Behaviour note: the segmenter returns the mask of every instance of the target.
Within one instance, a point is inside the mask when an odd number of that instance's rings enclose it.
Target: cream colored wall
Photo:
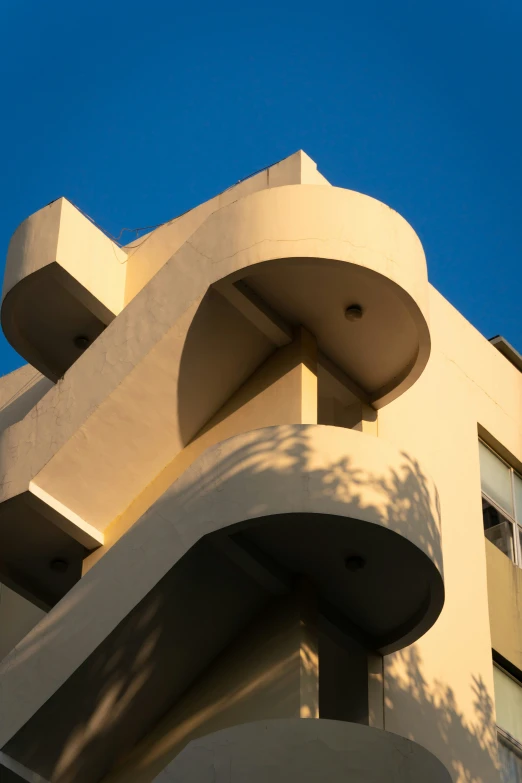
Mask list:
[[[27,364],[0,378],[0,431],[4,430],[23,419],[36,405],[40,400],[52,387],[53,383],[30,365]]]
[[[318,717],[318,686],[317,629],[299,595],[293,594],[271,604],[236,641],[230,645],[189,689],[162,721],[135,749],[119,768],[105,778],[103,783],[150,783],[175,756],[192,740],[227,727],[257,720],[293,717]]]
[[[314,338],[301,328],[291,344],[276,351],[231,397],[194,438],[135,499],[123,513],[105,531],[105,544],[84,560],[84,574],[113,546],[120,537],[207,448],[242,432],[276,424],[317,423],[317,348]]]
[[[188,331],[198,306],[212,281],[238,270],[272,258],[309,256],[342,259],[372,269],[403,287],[418,319],[423,353],[429,350],[422,311],[427,310],[425,258],[419,241],[410,227],[397,214],[372,199],[330,187],[304,185],[273,188],[250,195],[213,214],[160,271],[70,370],[66,382],[72,381],[83,362],[82,384],[72,415],[76,419],[92,394],[98,398],[98,384],[86,390],[84,379],[91,369],[99,384],[105,385],[105,375],[123,374],[120,384],[97,405],[89,405],[89,421],[78,427],[34,479],[39,487],[66,507],[101,530],[126,508],[140,486],[146,486],[185,444],[180,431],[178,387],[181,360]],[[389,254],[400,259],[401,263],[389,263]],[[374,226],[380,224],[383,232],[375,235]],[[99,378],[93,365],[103,367]],[[128,460],[129,447],[133,452],[133,461]],[[349,227],[345,216],[352,213]]]
[[[482,425],[520,459],[522,455],[522,375],[465,320],[433,287],[430,296],[432,353],[428,366],[418,382],[401,397],[379,412],[379,436],[394,443],[423,462],[432,473],[440,495],[446,599],[442,615],[427,635],[409,649],[386,658],[386,701],[385,728],[413,738],[435,753],[451,769],[455,781],[485,783],[496,779],[495,762],[494,698],[485,550],[481,506],[477,424]]]
[[[522,569],[516,566],[496,547],[486,539],[486,552],[491,636],[493,649],[522,672]]]
[[[426,265],[420,241],[406,222],[389,208],[369,198],[325,185],[297,185],[270,188],[251,194],[213,213],[201,228],[192,235],[67,372],[63,380],[43,398],[31,420],[26,419],[0,435],[0,500],[4,501],[28,489],[29,482],[55,501],[73,526],[79,518],[102,532],[187,444],[180,427],[178,389],[180,365],[192,321],[211,283],[258,263],[283,258],[335,258],[349,278],[352,265],[376,271],[409,304],[411,319],[416,319],[423,356],[430,350],[427,329]],[[413,380],[413,375],[392,393],[397,394]]]
[[[396,214],[381,205],[362,208],[357,194],[341,194],[326,186],[295,191],[287,186],[277,194],[258,193],[233,205],[230,192],[210,208],[208,204],[155,232],[129,252],[126,301],[134,300],[40,404],[34,422],[25,421],[11,429],[0,442],[0,455],[6,466],[1,485],[6,499],[15,490],[22,491],[35,473],[40,472],[41,486],[79,510],[101,528],[121,513],[107,529],[109,544],[117,539],[206,447],[243,430],[284,421],[313,419],[314,375],[305,361],[273,374],[283,352],[268,363],[213,420],[178,457],[182,445],[176,414],[177,371],[187,331],[208,284],[243,267],[287,253],[336,258],[373,269],[405,287],[423,313],[430,311],[432,352],[427,368],[415,385],[379,412],[378,436],[425,465],[434,478],[440,494],[446,593],[445,609],[435,626],[415,646],[385,658],[385,729],[413,738],[432,751],[447,765],[457,783],[486,783],[496,780],[493,688],[491,647],[499,643],[513,664],[518,643],[506,626],[516,614],[498,609],[508,577],[505,565],[489,550],[490,628],[486,558],[481,514],[477,427],[522,464],[522,375],[433,288],[426,303],[423,255],[417,239]],[[338,235],[340,217],[346,213],[358,215],[355,234]],[[270,187],[265,172],[242,184],[245,193]],[[95,588],[88,575],[71,598],[73,604]],[[322,210],[315,240],[299,240]],[[271,239],[272,222],[283,226],[280,239]],[[205,230],[193,233],[207,215],[212,214]],[[116,466],[129,462],[129,470],[116,475]],[[393,259],[404,260],[403,266],[390,263],[390,235]],[[178,254],[164,263],[188,237]],[[377,435],[376,427],[360,427]],[[127,460],[131,446],[136,459]],[[128,506],[133,490],[139,494]],[[295,401],[289,406],[289,388]],[[59,610],[67,614],[66,601]]]

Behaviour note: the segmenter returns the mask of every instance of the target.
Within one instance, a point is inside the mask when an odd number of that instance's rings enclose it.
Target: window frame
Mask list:
[[[499,745],[501,744],[510,752],[522,760],[522,743],[508,732],[496,723],[497,741]],[[515,676],[496,660],[495,654],[494,653],[493,662],[493,667],[496,668],[516,683],[520,687],[522,688],[522,682],[519,678]]]
[[[513,550],[514,556],[511,560],[517,567],[522,568],[522,520],[517,520],[516,515],[517,509],[516,504],[514,476],[517,476],[522,482],[522,476],[504,459],[480,437],[478,442],[489,450],[494,456],[508,468],[510,475],[511,500],[514,514],[513,515],[504,509],[485,492],[482,490],[482,474],[481,477],[481,496],[494,508],[512,525],[513,545]]]
[[[497,724],[496,727],[498,737],[500,742],[506,747],[520,758],[522,759],[522,744],[513,737],[507,732],[503,729]]]
[[[506,781],[505,774],[505,769],[501,756],[500,747],[504,748],[505,753],[507,750],[508,757],[512,756],[519,760],[519,763],[522,763],[522,745],[497,725],[496,727],[497,733],[497,742],[499,757],[500,768],[499,770],[501,779]],[[510,769],[509,771],[507,780],[511,781],[515,780],[509,775]],[[520,779],[520,775],[516,771],[517,779]],[[516,766],[518,766],[515,761]]]

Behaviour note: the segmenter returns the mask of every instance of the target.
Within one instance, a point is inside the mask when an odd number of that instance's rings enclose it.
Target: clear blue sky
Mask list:
[[[370,194],[398,210],[416,229],[426,249],[431,282],[487,337],[500,333],[522,352],[521,288],[522,76],[522,5],[516,0],[413,0],[377,0],[330,2],[172,2],[121,0],[3,0],[0,4],[2,102],[4,109],[0,132],[2,198],[0,237],[3,264],[10,236],[23,218],[63,194],[116,236],[121,228],[160,223],[208,198],[248,174],[303,147],[333,184]],[[0,373],[8,372],[23,362],[1,337]]]

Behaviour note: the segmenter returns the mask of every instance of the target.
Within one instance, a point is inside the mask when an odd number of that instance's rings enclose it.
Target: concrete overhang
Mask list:
[[[21,492],[15,494],[0,505],[0,580],[43,609],[49,609],[72,587],[81,576],[82,562],[87,552],[103,544],[103,534],[76,516],[32,482],[28,480]],[[0,378],[0,433],[7,437],[7,431],[12,428],[19,432],[18,424],[28,417],[34,421],[37,417],[40,402],[53,387],[52,382],[28,364]]]
[[[174,241],[170,258],[68,370],[62,380],[44,396],[29,415],[0,434],[0,501],[17,503],[26,492],[46,502],[51,515],[57,514],[80,545],[95,548],[103,539],[104,531],[182,450],[242,383],[290,335],[298,322],[317,334],[323,366],[335,367],[354,395],[379,408],[406,390],[422,372],[429,355],[426,263],[418,237],[399,215],[371,198],[320,183],[281,185],[251,192],[211,212],[179,248]],[[21,229],[11,251],[23,261],[16,275],[10,265],[5,288],[11,293],[27,279],[58,266],[114,314],[122,304],[123,265],[111,241],[63,199],[46,208],[52,228],[47,243],[40,244],[39,217]],[[77,224],[79,236],[88,235],[80,257],[94,259],[89,279],[70,239]],[[361,305],[364,317],[358,322],[347,321],[343,311],[353,303]]]
[[[61,377],[66,371],[123,308],[127,254],[65,198],[60,198],[29,217],[16,230],[10,242],[5,271],[1,314],[2,328],[11,345],[32,365],[53,381]]]
[[[97,726],[103,741],[75,745],[75,781],[94,779],[129,750],[124,740],[137,741],[229,640],[241,624],[275,594],[283,593],[296,574],[305,575],[317,586],[324,620],[366,648],[388,652],[416,641],[435,621],[444,603],[437,490],[416,460],[377,438],[348,429],[317,425],[287,425],[256,430],[228,439],[205,451],[143,516],[16,647],[0,665],[3,693],[0,711],[0,745],[14,760],[27,758],[27,747],[33,747],[31,767],[45,777],[54,749],[62,748],[74,725]],[[123,677],[133,695],[128,708],[107,714],[107,725],[100,717],[104,694],[118,689]],[[155,678],[140,684],[133,651],[143,650],[149,638],[155,639],[147,666]],[[345,566],[347,557],[358,556],[364,565],[354,572]],[[115,672],[105,664],[115,659],[119,662]],[[43,727],[53,725],[52,737]]]
[[[432,754],[415,742],[392,733],[356,724],[321,719],[315,720],[288,719],[255,722],[231,727],[192,741],[167,768],[154,779],[154,783],[204,783],[213,779],[215,769],[224,771],[219,780],[225,783],[245,783],[253,780],[265,783],[294,783],[323,780],[329,783],[389,783],[394,780],[404,783],[450,783],[451,777],[444,765]]]
[[[256,191],[291,184],[328,184],[311,159],[302,150],[246,179],[213,198],[124,247],[114,241],[77,208],[62,196],[24,220],[14,233],[9,246],[5,270],[1,314],[2,328],[11,345],[32,365],[53,381],[60,379],[83,352],[210,214],[237,199]]]

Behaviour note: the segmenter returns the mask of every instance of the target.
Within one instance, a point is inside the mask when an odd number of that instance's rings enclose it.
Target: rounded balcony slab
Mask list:
[[[156,777],[154,783],[277,783],[392,783],[450,783],[451,777],[442,763],[428,751],[416,743],[392,733],[356,724],[325,720],[288,719],[243,724],[194,740]]]
[[[410,225],[393,210],[372,198],[340,188],[304,185],[280,187],[250,195],[212,214],[179,251],[180,260],[190,251],[202,260],[211,259],[213,268],[212,277],[218,291],[250,318],[253,305],[274,317],[275,327],[303,325],[316,336],[321,350],[349,376],[376,407],[382,407],[408,389],[420,375],[429,358],[428,289],[426,263],[421,243]],[[348,311],[358,307],[360,318],[350,319]],[[270,325],[266,334],[278,341]]]
[[[3,331],[11,344],[26,360],[54,382],[61,377],[122,309],[125,283],[125,263],[127,254],[66,199],[60,198],[27,218],[16,230],[9,245],[4,280],[1,315]]]
[[[38,639],[31,660],[21,660],[16,649],[0,666],[4,689],[4,708],[0,713],[0,740],[4,745],[22,728],[31,735],[31,718],[37,711],[44,726],[61,685],[74,676],[75,704],[83,701],[91,686],[90,667],[97,669],[95,650],[107,661],[117,652],[117,636],[111,634],[117,626],[139,645],[139,630],[150,612],[150,602],[163,608],[164,627],[173,628],[182,640],[183,660],[172,667],[172,641],[167,635],[154,651],[168,665],[165,672],[157,662],[154,669],[164,686],[168,679],[172,694],[181,694],[195,675],[193,668],[203,669],[234,637],[238,629],[266,603],[289,588],[295,576],[307,575],[316,586],[322,614],[344,633],[370,649],[389,652],[408,645],[423,635],[439,616],[444,600],[437,493],[432,481],[416,460],[378,438],[356,431],[324,425],[281,425],[250,431],[227,439],[203,452],[132,527],[68,593],[65,624],[75,642],[64,649],[59,638],[44,631],[64,609],[63,601],[46,616],[34,633]],[[346,565],[352,557],[361,558],[364,567],[354,570]],[[69,714],[63,710],[63,732],[70,731]],[[153,723],[161,716],[143,710],[144,717]],[[205,629],[205,645],[199,642],[200,629]],[[20,692],[29,693],[31,699],[19,700]],[[83,618],[94,616],[97,621],[94,626]],[[32,644],[32,631],[25,643]]]
[[[375,406],[383,406],[407,389],[419,376],[428,360],[430,349],[427,270],[422,246],[412,228],[394,210],[371,198],[348,190],[318,185],[287,185],[253,193],[211,213],[182,246],[172,245],[172,261],[177,270],[174,295],[191,302],[215,284],[226,297],[228,287],[237,304],[238,282],[290,327],[300,323],[317,334],[321,349],[348,374]],[[8,252],[2,307],[2,324],[8,340],[29,361],[54,381],[66,371],[124,307],[127,254],[65,199],[59,199],[25,220],[13,235]],[[347,317],[356,307],[361,318]]]
[[[316,585],[325,606],[340,614],[365,646],[388,653],[408,645],[423,635],[436,620],[444,602],[438,497],[432,480],[415,459],[378,438],[343,428],[321,425],[284,425],[260,429],[232,437],[203,453],[151,510],[171,519],[182,539],[194,541],[212,533],[216,545],[244,550],[247,558],[260,560],[289,584],[297,575],[307,575]],[[181,504],[185,512],[181,519],[175,509]]]

